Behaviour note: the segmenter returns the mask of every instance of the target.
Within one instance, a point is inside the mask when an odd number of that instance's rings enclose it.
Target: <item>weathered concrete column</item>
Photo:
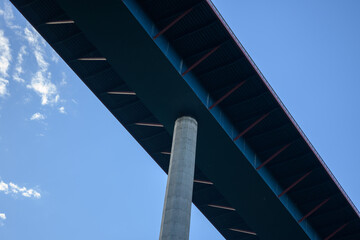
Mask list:
[[[175,123],[173,138],[170,161],[165,199],[159,240],[188,240],[189,238],[190,222],[193,186],[195,162],[196,143],[197,133],[197,123],[195,119],[186,116],[177,119]]]

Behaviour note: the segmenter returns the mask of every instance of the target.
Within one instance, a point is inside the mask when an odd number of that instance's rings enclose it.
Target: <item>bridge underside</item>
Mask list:
[[[360,239],[360,225],[358,213],[311,145],[288,113],[256,67],[236,39],[231,33],[209,1],[190,0],[146,1],[91,0],[83,1],[61,0],[12,0],[13,3],[89,88],[159,165],[164,171],[168,171],[173,128],[176,118],[189,114],[198,121],[198,131],[193,202],[226,239],[327,239]],[[72,20],[64,24],[48,24],[65,20]]]

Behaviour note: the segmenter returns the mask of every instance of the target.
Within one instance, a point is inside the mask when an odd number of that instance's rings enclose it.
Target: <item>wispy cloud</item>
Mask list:
[[[63,114],[66,114],[65,108],[63,106],[59,108],[59,112]]]
[[[42,71],[37,71],[33,77],[32,76],[31,82],[27,87],[27,88],[32,89],[41,97],[41,104],[44,105],[56,103],[58,102],[60,97],[58,93],[57,95],[57,90],[56,85],[51,82],[51,74],[50,72]]]
[[[8,28],[13,29],[18,29],[22,28],[20,26],[13,23],[14,17],[12,6],[8,1],[4,1],[4,10],[0,9],[0,16],[1,14],[4,18],[5,23]]]
[[[62,72],[62,78],[60,84],[62,86],[66,85],[67,84],[66,77],[66,73],[64,72]]]
[[[6,221],[6,214],[4,213],[0,213],[0,226],[3,226],[4,224],[5,219]]]
[[[7,88],[7,84],[8,86],[9,81],[1,77],[0,78],[0,97],[4,97],[4,96],[9,94]]]
[[[20,187],[16,184],[11,182],[9,183],[5,183],[4,181],[0,181],[0,192],[2,192],[6,194],[11,194],[15,196],[19,195],[28,198],[32,198],[39,199],[41,198],[41,194],[37,191],[31,188],[21,187]]]
[[[58,63],[60,58],[59,57],[57,53],[56,54],[55,50],[52,50],[51,53],[51,61],[55,62],[53,63]]]
[[[8,184],[7,184],[2,181],[0,183],[0,191],[4,191],[7,192],[8,190]]]
[[[9,39],[5,37],[4,32],[3,30],[0,30],[0,74],[6,77],[8,76],[8,74],[7,72],[10,65],[11,58],[10,47]]]
[[[34,55],[38,64],[38,67],[39,65],[41,71],[43,72],[47,71],[49,64],[44,58],[43,51],[34,50]]]
[[[7,88],[9,82],[6,78],[8,77],[8,71],[10,64],[10,62],[12,58],[10,50],[10,46],[9,39],[5,37],[4,32],[5,31],[0,30],[0,97],[2,97],[9,94]]]
[[[48,71],[49,63],[45,59],[45,49],[44,51],[45,44],[44,40],[40,36],[35,29],[31,29],[26,27],[24,30],[25,38],[31,47],[32,50],[39,68],[37,72],[33,76],[31,79],[31,83],[27,85],[28,88],[34,90],[41,98],[41,105],[53,104],[58,102],[60,97],[58,93],[56,85],[51,82],[51,72]]]
[[[17,60],[13,75],[13,79],[18,82],[25,82],[25,81],[22,77],[21,79],[21,74],[24,73],[22,66],[22,64],[24,60],[24,55],[27,55],[26,46],[22,46],[19,51],[17,58]]]
[[[42,114],[38,112],[36,113],[35,113],[31,116],[30,120],[44,120],[45,118],[46,117]]]

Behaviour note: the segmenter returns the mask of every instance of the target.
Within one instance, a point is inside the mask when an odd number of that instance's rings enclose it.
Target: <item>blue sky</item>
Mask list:
[[[166,175],[47,44],[7,0],[0,0],[0,226],[0,239],[55,239],[158,239],[166,182]],[[215,4],[246,49],[343,187],[358,208],[360,207],[360,163],[358,154],[360,129],[359,125],[360,79],[358,72],[360,60],[359,0],[340,1],[330,0],[308,1],[260,1],[214,0]],[[194,206],[191,224],[191,239],[223,239]]]

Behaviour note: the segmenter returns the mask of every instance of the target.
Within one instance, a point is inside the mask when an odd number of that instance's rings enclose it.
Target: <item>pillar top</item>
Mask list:
[[[192,121],[197,127],[198,124],[196,120],[197,119],[192,118],[194,117],[187,116],[184,116],[177,118],[176,122],[181,121]]]

